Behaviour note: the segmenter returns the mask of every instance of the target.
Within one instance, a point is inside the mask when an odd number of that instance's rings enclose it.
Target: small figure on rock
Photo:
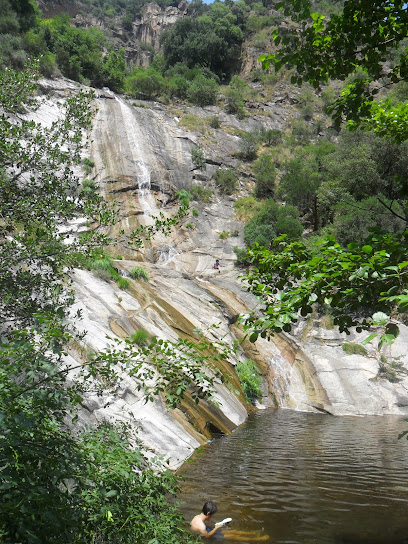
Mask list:
[[[215,263],[213,265],[213,269],[218,270],[220,273],[220,264],[219,259],[216,259]]]

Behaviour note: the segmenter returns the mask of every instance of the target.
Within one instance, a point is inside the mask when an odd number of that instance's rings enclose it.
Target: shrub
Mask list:
[[[260,135],[260,140],[264,142],[269,146],[276,146],[282,143],[283,137],[283,135],[281,131],[277,129],[270,129],[266,130],[261,130]]]
[[[303,227],[298,218],[299,214],[298,210],[293,206],[287,206],[278,204],[268,199],[264,204],[262,208],[246,225],[244,231],[244,240],[246,245],[250,247],[257,243],[268,248],[274,238],[278,235],[285,234],[291,239],[296,239],[300,237],[303,232]]]
[[[219,239],[223,240],[228,239],[231,235],[229,231],[226,231],[224,230],[219,233]]]
[[[194,230],[195,228],[195,227],[191,222],[187,222],[189,223],[186,223],[185,227],[190,230]]]
[[[235,264],[237,266],[248,266],[250,263],[247,258],[247,251],[244,249],[239,248],[236,246],[234,246],[233,250],[236,255],[236,259]]]
[[[197,209],[193,209],[192,212],[192,214],[194,217],[198,217],[199,213]]]
[[[258,400],[262,397],[261,384],[262,383],[261,376],[257,367],[254,361],[250,359],[238,362],[235,368],[247,401],[252,403],[256,400]]]
[[[215,116],[208,118],[208,123],[210,127],[216,129],[220,128],[221,124],[218,116]]]
[[[213,196],[214,192],[213,190],[206,188],[205,188],[200,185],[192,185],[189,189],[190,194],[192,195],[192,199],[206,203],[210,202],[212,196]]]
[[[312,135],[312,131],[310,125],[302,119],[292,121],[292,133],[295,138],[296,142],[300,144],[305,144],[309,143]]]
[[[187,90],[187,98],[191,103],[202,107],[208,105],[213,105],[216,103],[219,90],[218,85],[214,79],[208,79],[202,75],[196,77]]]
[[[166,90],[167,94],[171,97],[176,97],[182,99],[186,99],[188,89],[191,83],[184,77],[180,75],[175,75],[169,79],[166,85]]]
[[[225,111],[228,113],[237,115],[238,119],[243,119],[246,115],[244,107],[245,104],[243,95],[244,89],[246,85],[244,81],[240,78],[238,76],[234,76],[231,81],[230,86],[226,89],[225,94]]]
[[[143,329],[138,329],[140,330],[135,331],[130,337],[131,342],[140,346],[146,345],[148,344],[150,340],[150,336],[148,332]]]
[[[191,152],[192,161],[196,168],[200,169],[201,170],[205,170],[206,168],[206,162],[203,150],[201,146],[197,144],[197,146],[192,147]]]
[[[239,152],[239,156],[243,159],[249,161],[256,159],[258,147],[259,135],[253,132],[251,133],[244,133],[241,138],[239,146],[240,148]]]
[[[256,181],[254,192],[255,198],[270,198],[274,196],[275,191],[276,171],[271,155],[265,154],[259,157],[254,163],[253,168],[255,173]]]
[[[252,196],[249,196],[238,199],[234,204],[234,207],[236,216],[238,220],[244,221],[248,221],[257,213],[263,208],[263,203],[259,202]]]
[[[343,344],[342,343],[342,348],[345,353],[350,354],[354,354],[363,355],[363,356],[367,355],[367,350],[360,344],[351,342],[347,342]]]
[[[93,180],[85,179],[87,180],[83,180],[82,185],[83,189],[82,190],[82,194],[89,195],[94,194],[97,188],[96,182]]]
[[[146,69],[142,68],[135,69],[125,80],[125,90],[132,96],[147,99],[151,99],[157,96],[162,91],[164,83],[163,76],[153,68],[151,67]]]
[[[142,280],[146,282],[150,281],[149,280],[149,277],[147,272],[143,267],[139,266],[134,266],[130,271],[130,275],[132,279],[137,280]]]
[[[219,169],[215,172],[214,176],[214,180],[218,188],[220,189],[221,193],[229,195],[233,194],[237,189],[237,184],[238,180],[237,176],[235,172],[231,167],[227,169]]]
[[[191,196],[192,196],[189,192],[184,189],[182,189],[175,195],[177,196],[179,201],[182,206],[187,207],[189,206]]]
[[[130,283],[128,279],[121,277],[123,276],[119,276],[118,280],[117,278],[117,283],[120,289],[127,289],[130,287]]]
[[[82,161],[82,165],[85,172],[88,174],[91,172],[95,165],[95,163],[91,160],[88,158],[84,158]],[[89,181],[91,180],[86,180]]]

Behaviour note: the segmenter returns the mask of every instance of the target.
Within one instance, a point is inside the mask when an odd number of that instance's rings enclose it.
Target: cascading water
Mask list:
[[[141,143],[142,137],[138,124],[136,121],[132,110],[122,99],[115,97],[118,101],[120,105],[125,130],[131,151],[133,164],[136,166],[138,185],[138,197],[141,209],[143,210],[143,220],[146,225],[151,225],[153,221],[152,217],[160,213],[155,199],[151,191],[151,177],[149,165],[144,162],[142,158],[144,154]],[[174,246],[163,244],[157,248],[157,262],[163,265],[167,264],[175,260],[179,253]],[[165,239],[164,235],[158,234],[155,239],[158,242],[163,242]]]
[[[175,247],[170,245],[164,245],[166,246],[161,246],[157,248],[157,263],[163,265],[167,264],[171,262],[176,259],[179,254]]]
[[[144,218],[147,223],[152,223],[151,217],[159,211],[155,200],[151,192],[151,180],[149,166],[140,158],[144,155],[141,146],[142,137],[137,122],[136,122],[131,109],[122,99],[115,97],[118,101],[121,109],[125,132],[128,140],[132,156],[130,160],[132,160],[138,172],[138,196],[140,205],[143,211]]]
[[[302,379],[296,367],[280,354],[277,354],[276,356],[269,358],[269,364],[272,370],[273,375],[271,381],[272,381],[273,389],[281,407],[293,409],[301,411],[311,411],[310,402]]]

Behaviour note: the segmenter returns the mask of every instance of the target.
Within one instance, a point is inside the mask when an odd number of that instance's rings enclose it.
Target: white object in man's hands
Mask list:
[[[231,522],[232,520],[232,518],[225,518],[225,519],[219,522],[215,523],[215,527],[216,526],[218,527],[223,526]]]

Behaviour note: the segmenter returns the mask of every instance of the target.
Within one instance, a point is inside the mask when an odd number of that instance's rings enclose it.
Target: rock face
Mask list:
[[[140,329],[163,339],[196,338],[194,330],[200,329],[211,339],[224,341],[229,345],[244,338],[236,315],[248,313],[258,302],[243,290],[235,264],[234,246],[243,247],[242,233],[244,225],[234,217],[234,197],[222,196],[211,182],[212,175],[218,167],[237,166],[242,196],[251,190],[251,181],[244,166],[238,163],[239,138],[234,135],[234,127],[247,130],[257,126],[284,127],[287,114],[276,107],[279,117],[264,115],[240,122],[214,109],[190,108],[178,113],[156,103],[133,103],[105,91],[95,101],[97,111],[88,155],[96,164],[90,176],[97,181],[102,195],[117,206],[119,219],[111,234],[120,238],[120,231],[130,232],[141,224],[149,225],[160,212],[167,216],[174,214],[177,208],[176,192],[197,185],[214,190],[214,196],[208,203],[197,201],[190,202],[196,212],[167,237],[159,234],[142,249],[132,249],[120,241],[111,254],[123,257],[115,261],[115,267],[131,281],[129,290],[120,290],[115,283],[106,281],[82,269],[76,272],[77,309],[82,309],[82,328],[88,331],[83,345],[71,350],[70,363],[80,362],[88,350],[101,350],[108,345],[107,337],[125,338]],[[373,356],[347,355],[342,348],[345,338],[333,329],[326,329],[319,323],[303,323],[293,336],[275,337],[273,341],[259,340],[254,345],[245,340],[236,359],[223,363],[221,370],[231,376],[229,385],[217,384],[216,404],[200,402],[198,406],[186,399],[177,410],[168,411],[161,398],[144,405],[131,376],[122,375],[119,392],[116,396],[88,397],[81,413],[82,424],[108,418],[134,422],[140,429],[140,439],[155,452],[168,457],[173,468],[177,467],[201,444],[208,440],[214,431],[229,432],[246,420],[249,407],[245,402],[233,367],[239,359],[253,358],[263,374],[263,406],[279,406],[302,410],[321,410],[337,415],[408,414],[408,379],[392,383],[378,376],[379,364]],[[60,81],[42,84],[50,96],[43,114],[46,119],[53,115],[52,102],[76,88]],[[205,170],[197,170],[191,160],[191,149],[199,142],[203,147],[207,163]],[[394,349],[401,364],[407,366],[406,350],[408,331],[405,327]],[[129,271],[140,262],[149,274],[149,282],[129,279]],[[200,130],[187,130],[181,121],[185,113],[202,121]],[[204,120],[214,114],[221,115],[221,129],[210,130]],[[221,272],[211,269],[216,257],[221,260]]]

